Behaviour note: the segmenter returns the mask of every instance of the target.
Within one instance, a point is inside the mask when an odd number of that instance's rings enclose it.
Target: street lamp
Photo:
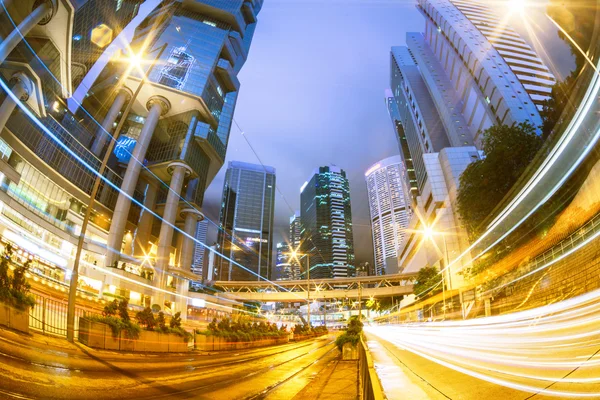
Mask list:
[[[165,50],[167,42],[161,47],[159,52],[152,62],[147,72],[143,74],[142,79],[131,99],[126,107],[120,120],[115,130],[113,138],[109,143],[100,167],[96,176],[79,235],[77,247],[70,284],[67,315],[67,341],[74,342],[74,336],[76,295],[79,265],[87,228],[99,189],[102,181],[102,177],[107,166],[108,161],[122,128],[133,105],[142,88],[147,81],[147,78]],[[136,54],[130,58],[130,62],[129,71],[134,68],[139,68],[141,61],[141,54]],[[134,159],[129,162],[136,162]]]
[[[291,258],[297,260],[299,264],[301,259],[306,256],[307,260],[307,314],[309,329],[311,325],[310,316],[310,306],[311,308],[310,301],[310,253],[306,253],[302,254],[295,250],[290,253]],[[297,257],[300,256],[300,258]]]
[[[445,295],[446,279],[448,280],[448,286],[451,290],[452,287],[451,282],[451,271],[449,267],[449,259],[446,238],[444,232],[436,232],[431,226],[427,226],[423,229],[423,233],[426,239],[430,240],[431,242],[435,244],[434,236],[438,235],[442,237],[444,245],[444,264],[442,270],[443,271],[442,278],[443,302],[443,314],[444,320],[446,317],[446,297]],[[446,278],[445,274],[449,275]]]

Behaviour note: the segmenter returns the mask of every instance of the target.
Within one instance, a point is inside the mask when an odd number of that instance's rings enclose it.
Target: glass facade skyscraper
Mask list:
[[[272,260],[275,191],[276,177],[276,170],[271,167],[233,161],[228,164],[223,190],[222,203],[220,218],[220,227],[218,242],[224,257],[219,257],[217,271],[218,280],[225,281],[234,281],[270,279]],[[235,264],[232,260],[244,267]]]
[[[300,212],[296,211],[290,218],[289,237],[289,245],[292,249],[296,251],[300,248],[302,241],[302,234],[303,230],[302,228]],[[290,261],[293,275],[293,279],[300,279],[301,275],[301,270],[300,263],[295,259],[291,260]]]
[[[403,179],[404,169],[400,156],[394,156],[380,161],[374,165],[366,172],[365,177],[367,186],[375,259],[375,275],[382,275],[397,270],[398,250],[403,240],[410,215],[410,209],[406,202]]]
[[[234,108],[240,86],[237,76],[247,58],[262,0],[145,0],[88,0],[75,2],[63,1],[58,8],[44,15],[44,28],[22,33],[27,43],[21,42],[8,55],[2,69],[2,80],[18,93],[27,111],[10,110],[6,124],[0,123],[1,180],[0,185],[0,226],[3,230],[3,240],[21,248],[27,248],[39,258],[39,270],[63,284],[69,281],[75,257],[75,248],[96,174],[106,153],[110,138],[129,105],[130,111],[123,123],[118,143],[103,175],[113,186],[101,182],[85,238],[78,279],[83,290],[101,297],[122,296],[138,307],[159,303],[164,310],[187,312],[186,296],[189,279],[198,279],[191,271],[199,258],[194,258],[194,237],[197,233],[205,189],[223,165]],[[144,50],[141,68],[146,70],[164,43],[168,43],[149,80],[140,87],[140,74],[127,73],[127,65],[119,59],[124,55],[110,49]],[[12,28],[7,16],[18,17],[10,6],[8,12],[0,13],[0,35],[6,38]],[[119,266],[116,273],[107,273],[105,268]]]
[[[191,269],[192,273],[198,275],[198,280],[205,278],[206,273],[204,270],[205,260],[207,252],[209,252],[206,247],[196,242],[195,244]],[[200,242],[205,244],[207,246],[208,221],[206,220],[202,220],[197,223],[195,235],[195,239]]]
[[[310,254],[310,278],[338,278],[355,276],[355,259],[349,183],[345,171],[336,166],[331,165],[318,168],[307,182],[301,187],[301,221],[303,230],[301,252]],[[303,273],[304,277],[306,272],[304,267]]]

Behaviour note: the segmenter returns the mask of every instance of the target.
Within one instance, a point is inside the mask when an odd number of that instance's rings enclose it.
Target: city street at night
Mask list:
[[[327,337],[263,349],[217,353],[200,353],[159,355],[155,354],[139,355],[97,351],[78,344],[71,345],[55,339],[37,335],[32,339],[25,339],[9,331],[0,330],[0,370],[3,377],[0,393],[1,398],[104,399],[152,399],[161,398],[238,399],[259,398],[278,399],[305,398],[302,393],[311,389],[307,385],[317,385],[325,389],[338,362],[339,353],[332,342],[331,337]],[[355,397],[357,391],[354,379],[346,383]]]
[[[501,400],[600,399],[600,0],[0,0],[0,400],[110,400],[191,399],[224,400]]]

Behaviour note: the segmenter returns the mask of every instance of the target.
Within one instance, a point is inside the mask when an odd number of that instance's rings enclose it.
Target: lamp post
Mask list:
[[[78,243],[71,278],[69,292],[67,318],[67,341],[74,342],[74,336],[76,295],[79,265],[87,228],[100,186],[105,169],[121,130],[134,103],[142,88],[147,81],[147,77],[151,72],[155,65],[165,50],[167,43],[160,47],[159,53],[152,62],[147,72],[143,76],[141,81],[131,99],[127,105],[119,122],[115,130],[113,139],[109,143],[94,183],[82,224],[80,233],[78,239]],[[139,58],[135,58],[134,62],[139,64]]]
[[[306,257],[307,259],[307,316],[309,329],[311,325],[310,316],[310,263],[310,253],[301,254],[296,251],[292,251],[290,254],[293,260],[294,258],[300,263],[301,258]],[[298,256],[302,256],[299,259]]]
[[[443,240],[444,246],[444,256],[443,260],[444,264],[442,270],[444,271],[442,275],[443,304],[443,316],[445,321],[446,315],[446,297],[445,293],[446,283],[446,278],[448,281],[448,285],[450,289],[452,288],[451,283],[451,271],[449,267],[449,258],[446,238],[444,232],[438,232],[434,231],[432,227],[427,227],[424,229],[424,233],[427,239],[431,240],[432,243],[435,243],[434,238],[435,235],[441,235]],[[453,226],[449,228],[457,228]],[[447,278],[445,277],[447,273]]]

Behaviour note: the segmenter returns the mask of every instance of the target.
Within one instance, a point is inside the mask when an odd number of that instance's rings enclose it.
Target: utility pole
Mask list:
[[[308,305],[307,310],[308,325],[310,330],[311,325],[310,314],[310,309],[311,305],[310,300],[310,253],[306,253],[307,259],[307,301]]]

